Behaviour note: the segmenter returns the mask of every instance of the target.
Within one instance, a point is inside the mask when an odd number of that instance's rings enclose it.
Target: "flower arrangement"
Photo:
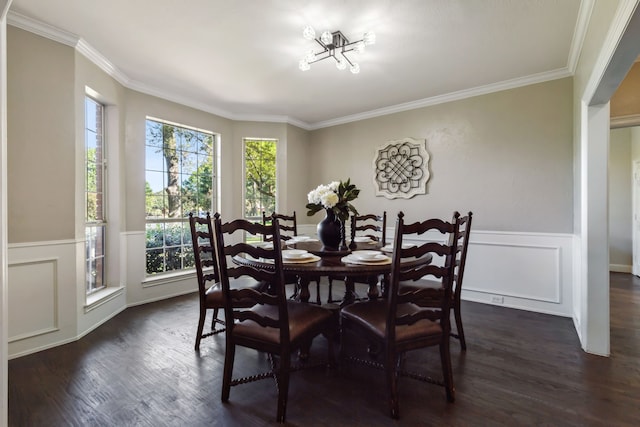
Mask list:
[[[307,215],[311,216],[323,209],[332,210],[336,216],[344,223],[348,220],[350,213],[358,214],[357,210],[350,202],[356,199],[360,191],[355,185],[350,183],[350,177],[346,182],[340,181],[334,181],[327,185],[320,185],[315,189],[308,193]]]

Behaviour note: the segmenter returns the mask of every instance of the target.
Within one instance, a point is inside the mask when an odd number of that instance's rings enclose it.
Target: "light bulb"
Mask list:
[[[365,50],[365,45],[364,41],[360,41],[356,43],[353,48],[354,53],[355,53],[359,54],[364,52]]]
[[[364,33],[363,38],[363,40],[365,45],[370,45],[375,44],[376,40],[376,36],[374,32],[372,31],[371,31]]]
[[[332,44],[333,40],[333,36],[331,32],[327,30],[321,34],[320,40],[326,45],[328,44]]]
[[[356,74],[358,74],[360,71],[360,67],[358,63],[354,63],[350,68],[351,73]]]
[[[338,70],[342,70],[346,69],[346,61],[340,59],[336,59],[336,66]]]
[[[315,39],[316,34],[314,29],[310,26],[306,26],[303,30],[303,37],[307,40],[311,40]]]
[[[303,71],[306,71],[310,69],[310,64],[305,60],[307,59],[301,59],[299,62],[299,69]]]
[[[306,54],[305,59],[308,63],[310,63],[316,61],[316,53],[312,50],[311,50]]]

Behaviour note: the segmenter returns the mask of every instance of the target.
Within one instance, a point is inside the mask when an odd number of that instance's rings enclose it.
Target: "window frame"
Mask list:
[[[247,187],[247,171],[246,162],[247,158],[246,154],[247,142],[251,141],[262,142],[270,142],[274,143],[276,149],[274,157],[274,184],[275,188],[274,203],[274,211],[277,211],[278,207],[278,199],[277,195],[278,189],[278,162],[279,140],[275,138],[253,137],[243,137],[242,156],[242,169],[243,173],[242,180],[242,217],[247,220],[262,222],[262,211],[258,212],[255,217],[250,217],[246,215]]]
[[[192,246],[187,212],[184,210],[182,188],[183,179],[182,166],[182,160],[179,161],[179,194],[179,216],[171,218],[166,216],[152,218],[147,215],[147,194],[145,189],[145,246],[144,250],[145,256],[145,281],[183,273],[189,273],[195,270],[195,265],[190,265],[187,258],[192,251]],[[210,155],[211,176],[210,187],[211,197],[208,201],[208,206],[206,210],[198,213],[211,212],[218,204],[218,189],[219,183],[218,172],[218,164],[220,136],[215,132],[154,117],[148,116],[145,119],[145,183],[149,183],[148,172],[157,173],[155,169],[148,169],[147,161],[149,155],[148,150],[154,146],[149,143],[148,134],[149,122],[154,122],[158,124],[183,129],[189,132],[195,132],[211,138]],[[161,271],[149,272],[149,253],[153,251],[159,252],[163,258]],[[167,237],[168,226],[180,224],[180,244],[168,244]],[[167,269],[167,253],[175,249],[180,259],[180,264],[178,268]],[[161,233],[162,245],[149,246],[149,232]],[[185,153],[203,157],[196,147],[195,151],[181,150],[176,150],[177,156],[181,160],[185,157]],[[163,164],[163,187],[161,191],[166,191],[166,176],[168,172]],[[195,169],[189,176],[201,177]],[[196,164],[203,165],[205,163],[199,163],[196,159]],[[164,147],[159,149],[164,151]]]
[[[85,294],[89,296],[106,288],[108,283],[107,230],[108,225],[107,216],[108,209],[107,190],[108,177],[107,166],[107,141],[105,129],[106,125],[106,105],[91,95],[85,93],[84,100],[84,156],[83,160],[84,176],[84,222],[85,256],[84,264],[85,278]],[[89,159],[88,155],[89,145],[89,132],[96,132],[96,151],[100,147],[100,168],[96,167],[96,204],[100,202],[100,219],[89,220],[89,197],[91,193],[89,187]],[[90,129],[88,118],[88,102],[93,103],[99,111],[99,119],[96,115],[96,129]],[[90,280],[93,270],[92,265],[96,265],[96,276],[95,280]],[[98,244],[101,246],[101,255],[95,256],[95,250]],[[101,235],[100,239],[90,238],[99,231]],[[93,286],[97,281],[97,276],[100,276],[101,286]]]

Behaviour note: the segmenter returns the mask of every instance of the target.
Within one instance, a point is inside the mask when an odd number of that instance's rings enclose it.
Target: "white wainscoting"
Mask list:
[[[462,294],[462,299],[472,301],[562,316],[571,317],[573,313],[572,289],[574,281],[573,259],[574,237],[570,234],[472,231],[470,240]],[[316,232],[315,225],[299,225],[299,233],[314,236]],[[441,240],[440,236],[430,234],[412,239],[417,241]],[[393,229],[387,229],[387,235],[392,241]]]
[[[8,250],[8,317],[9,344],[8,353],[10,359],[29,354],[74,341],[78,339],[119,313],[126,307],[124,292],[120,290],[122,285],[119,277],[113,277],[115,291],[102,303],[96,304],[91,310],[85,311],[86,303],[84,273],[84,242],[71,240],[10,244]]]

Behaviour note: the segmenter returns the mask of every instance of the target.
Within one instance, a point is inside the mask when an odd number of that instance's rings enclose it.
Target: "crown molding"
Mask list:
[[[344,117],[315,123],[311,125],[311,130],[323,128],[377,117],[441,104],[496,92],[507,90],[558,79],[569,77],[574,75],[566,68],[550,71],[482,86],[413,101]]]
[[[634,115],[629,115],[613,117],[610,118],[610,129],[640,126],[640,114],[632,114]]]
[[[33,19],[14,11],[10,10],[7,16],[7,24],[30,32],[49,39],[75,48],[77,45],[80,38],[76,35],[72,33],[64,31],[48,24]]]
[[[128,87],[131,81],[131,79],[121,71],[110,61],[104,56],[85,41],[84,39],[80,38],[76,46],[76,50],[90,61],[92,62],[106,73],[115,79],[124,86]]]
[[[578,17],[574,31],[567,66],[573,75],[576,69],[579,57],[581,52],[588,28],[588,25],[594,8],[595,0],[582,0],[579,8]]]

